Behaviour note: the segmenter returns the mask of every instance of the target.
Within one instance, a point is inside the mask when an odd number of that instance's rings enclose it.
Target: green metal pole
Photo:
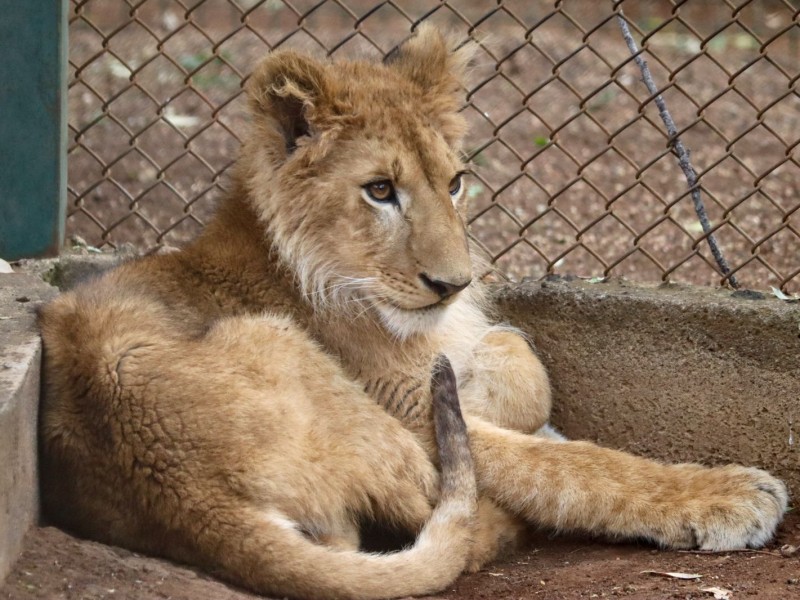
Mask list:
[[[19,258],[56,254],[63,243],[66,205],[67,83],[67,0],[0,0],[0,258],[11,260]]]

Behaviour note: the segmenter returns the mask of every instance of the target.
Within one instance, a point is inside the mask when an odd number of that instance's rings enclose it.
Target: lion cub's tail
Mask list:
[[[240,542],[237,558],[225,565],[236,577],[267,593],[300,598],[329,599],[374,599],[427,594],[440,591],[454,580],[464,568],[471,549],[471,532],[476,506],[476,484],[465,424],[460,411],[454,373],[447,358],[441,357],[434,370],[432,381],[433,409],[441,467],[441,492],[439,502],[412,547],[392,554],[374,554],[322,546],[310,540],[288,522],[281,523],[281,519],[262,519],[264,526]]]

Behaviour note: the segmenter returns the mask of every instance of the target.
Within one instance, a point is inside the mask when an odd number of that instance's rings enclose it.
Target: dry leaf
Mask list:
[[[641,574],[647,574],[651,575],[664,577],[685,580],[692,580],[699,579],[703,576],[700,574],[695,574],[676,572],[664,572],[649,570],[647,571],[642,571]]]
[[[724,588],[714,587],[709,587],[707,588],[701,588],[701,591],[708,593],[713,594],[715,600],[732,600],[732,591]]]
[[[172,109],[168,107],[162,117],[171,124],[177,127],[191,127],[198,124],[200,121],[199,117],[186,114],[178,114]]]
[[[779,289],[774,287],[771,287],[772,292],[775,296],[781,300],[788,302],[796,302],[800,301],[800,296],[796,295],[788,295],[784,293]]]

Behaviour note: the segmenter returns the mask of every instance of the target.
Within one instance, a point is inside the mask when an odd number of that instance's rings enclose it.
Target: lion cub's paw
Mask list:
[[[691,541],[686,540],[689,546],[705,550],[724,550],[761,547],[771,539],[787,508],[788,494],[784,483],[760,469],[732,465],[698,472],[690,484],[694,496],[688,503],[687,523]],[[685,547],[683,543],[676,541],[669,546]]]

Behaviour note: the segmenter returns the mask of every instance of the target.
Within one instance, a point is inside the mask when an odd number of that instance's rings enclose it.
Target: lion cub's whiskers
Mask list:
[[[319,308],[325,308],[334,309],[338,307],[344,307],[350,304],[363,302],[366,297],[358,294],[361,290],[369,289],[377,279],[373,277],[352,277],[333,273],[324,278],[328,283],[313,290],[305,292],[304,296],[313,304]]]

